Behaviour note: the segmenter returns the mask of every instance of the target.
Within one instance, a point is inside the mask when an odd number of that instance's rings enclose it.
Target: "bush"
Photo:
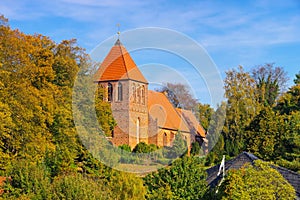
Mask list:
[[[147,199],[202,199],[207,189],[206,177],[206,173],[202,165],[201,160],[197,157],[189,157],[185,156],[185,157],[175,160],[169,168],[161,168],[158,172],[154,172],[148,175],[144,178],[144,182],[148,189],[147,192]]]
[[[53,195],[52,199],[55,200],[65,199],[80,200],[90,200],[113,199],[111,196],[112,194],[109,188],[105,187],[103,181],[95,179],[87,178],[80,174],[75,174],[77,175],[68,175],[55,178],[53,182]]]
[[[149,145],[144,142],[141,142],[139,143],[134,147],[133,152],[136,153],[148,153],[153,152],[159,149],[155,144],[149,144]]]
[[[131,152],[131,148],[128,144],[124,144],[117,147],[125,151]]]
[[[191,149],[190,154],[194,156],[195,155],[201,155],[202,150],[201,149],[200,144],[197,142],[193,142],[191,145]]]
[[[112,176],[109,185],[113,195],[113,199],[132,200],[141,200],[145,199],[146,189],[143,184],[143,183],[142,179],[133,174],[129,173],[119,172],[121,173],[118,173],[114,176]]]
[[[148,153],[150,152],[150,148],[146,143],[142,142],[139,143],[134,147],[133,152],[136,153]]]
[[[14,163],[10,173],[8,174],[11,178],[11,182],[7,183],[8,184],[6,187],[8,191],[3,196],[8,199],[10,198],[15,199],[13,198],[19,197],[24,199],[28,198],[33,199],[51,199],[51,186],[49,173],[48,173],[44,164],[38,163],[33,163],[27,160],[19,160]]]
[[[188,151],[187,144],[187,143],[183,138],[182,134],[179,132],[176,136],[173,142],[173,146],[171,147],[164,147],[163,150],[163,155],[164,157],[169,159],[173,159],[177,158],[182,157],[187,154],[187,149]]]
[[[260,160],[255,161],[254,166],[249,164],[238,170],[230,171],[221,186],[220,185],[218,196],[214,197],[214,199],[250,199],[281,199],[292,200],[296,199],[295,189],[285,180],[279,172],[274,169],[267,163]]]

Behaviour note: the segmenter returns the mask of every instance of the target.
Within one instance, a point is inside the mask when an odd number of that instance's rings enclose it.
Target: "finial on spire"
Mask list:
[[[116,26],[118,27],[118,32],[117,30],[118,38],[119,40],[120,32],[120,26],[119,22]]]

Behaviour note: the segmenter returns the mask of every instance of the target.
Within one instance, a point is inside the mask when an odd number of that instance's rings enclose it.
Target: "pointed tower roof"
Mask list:
[[[118,38],[117,40],[112,48],[101,64],[96,74],[95,79],[96,82],[108,81],[127,80],[133,80],[145,83],[148,83],[144,76],[143,75],[138,68],[128,52]]]

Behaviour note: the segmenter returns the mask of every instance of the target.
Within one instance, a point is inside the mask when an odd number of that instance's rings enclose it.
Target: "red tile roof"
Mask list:
[[[204,133],[206,132],[202,126],[201,126],[195,116],[191,111],[177,108],[176,109],[183,117],[186,121],[191,131],[195,131],[195,133],[196,133],[202,137],[205,137],[206,134]]]
[[[148,110],[151,117],[155,120],[157,120],[158,126],[161,128],[175,130],[179,130],[183,132],[190,132],[190,131],[185,121],[181,116],[175,109],[166,96],[162,93],[149,90],[148,93]]]
[[[147,81],[136,65],[135,63],[126,49],[122,44],[119,39],[118,39],[115,44],[111,49],[110,51],[101,64],[95,76],[95,81],[102,81],[123,80],[129,80],[127,79],[138,81],[145,83],[147,83]]]

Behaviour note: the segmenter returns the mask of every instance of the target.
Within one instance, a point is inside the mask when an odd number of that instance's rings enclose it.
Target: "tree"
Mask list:
[[[282,113],[289,114],[293,112],[293,111],[297,111],[300,110],[300,83],[298,80],[300,76],[300,74],[297,74],[296,77],[295,81],[294,81],[296,85],[292,86],[289,90],[280,97],[276,106],[275,109],[280,111]]]
[[[150,152],[150,148],[145,142],[141,142],[139,143],[134,147],[133,152],[136,153],[148,153]]]
[[[283,147],[281,142],[285,139],[285,133],[286,133],[284,116],[282,116],[275,112],[271,108],[267,107],[260,111],[260,112],[253,120],[250,124],[248,128],[246,129],[247,137],[246,147],[248,151],[252,152],[261,158],[265,160],[275,160],[279,155]]]
[[[198,142],[193,142],[191,145],[191,149],[190,154],[194,156],[196,155],[200,155],[201,153],[201,148]]]
[[[196,110],[197,116],[198,118],[200,123],[205,130],[207,130],[209,126],[211,120],[214,113],[213,107],[212,109],[209,104],[204,104],[198,103],[197,106],[197,112]]]
[[[186,157],[175,160],[169,168],[163,168],[156,172],[149,174],[144,178],[144,182],[147,188],[147,199],[201,199],[206,191],[207,190],[206,175],[204,168],[202,166],[200,158],[196,157]]]
[[[295,77],[294,82],[297,86],[297,84],[300,84],[300,70],[298,74],[296,74],[296,79]]]
[[[234,69],[226,72],[225,85],[225,97],[227,98],[226,117],[225,124],[223,130],[224,137],[225,141],[225,147],[227,154],[231,155],[235,155],[239,153],[244,147],[245,138],[246,138],[244,129],[249,125],[252,120],[259,112],[261,108],[259,103],[257,99],[256,86],[254,79],[250,77],[250,73],[244,72],[243,67],[240,66],[237,71]]]
[[[141,200],[145,199],[146,192],[146,188],[143,184],[143,180],[139,177],[138,178],[135,174],[120,172],[113,176],[111,178],[111,182],[110,180],[109,185],[113,195],[112,199],[133,200]]]
[[[258,90],[257,90],[259,94],[259,102],[265,105],[267,105],[272,106],[275,102],[279,95],[285,88],[288,79],[287,74],[282,67],[274,67],[274,66],[273,62],[272,64],[269,63],[262,66],[259,66],[252,69],[252,76],[254,79]]]
[[[244,200],[251,199],[288,199],[292,200],[296,198],[296,194],[294,188],[283,178],[281,174],[269,165],[269,164],[259,160],[256,160],[253,167],[253,165],[247,165],[238,170],[230,171],[228,175],[225,179],[220,188],[216,199],[220,199],[224,200],[229,199],[233,200],[246,199]]]
[[[22,196],[22,194],[29,199],[52,199],[51,186],[50,178],[48,172],[43,164],[44,163],[33,163],[28,160],[21,159],[13,162],[13,166],[9,172],[9,176],[11,177],[11,181],[7,183],[6,188],[7,188],[3,197],[6,199],[14,199],[19,196]]]
[[[213,114],[208,128],[206,137],[208,141],[208,147],[209,153],[206,158],[207,158],[206,161],[205,165],[209,166],[215,163],[219,163],[221,160],[224,153],[224,149],[225,145],[223,133],[224,126],[224,122],[226,117],[226,103],[222,102]]]
[[[100,125],[101,129],[104,133],[105,135],[110,137],[112,136],[112,132],[115,127],[117,124],[117,123],[113,117],[113,112],[112,114],[111,106],[109,102],[103,101],[105,93],[104,88],[100,87],[98,87],[96,91],[95,98],[95,109],[98,121]]]
[[[0,15],[0,26],[7,26],[8,22],[8,19],[3,16],[5,15]]]
[[[297,172],[300,172],[300,128],[299,124],[300,120],[300,111],[295,111],[288,115],[283,115],[285,123],[280,125],[284,127],[284,131],[281,133],[282,135],[280,138],[280,146],[276,147],[277,152],[278,156],[278,159],[274,160],[278,165],[282,166]]]
[[[167,83],[165,86],[157,90],[157,91],[166,93],[167,96],[170,101],[173,105],[173,106],[177,108],[181,108],[189,110],[193,110],[196,108],[197,100],[193,98],[187,86],[183,84],[179,83],[174,84],[172,83]]]
[[[130,152],[131,152],[131,148],[128,144],[124,144],[117,147],[125,151]]]
[[[188,150],[187,145],[187,143],[185,139],[184,141],[183,135],[179,132],[178,132],[175,137],[175,138],[171,147],[164,147],[163,151],[164,157],[168,158],[173,159],[180,157],[181,157],[186,154]]]
[[[50,198],[56,200],[63,199],[86,200],[110,199],[114,199],[112,193],[111,188],[105,186],[105,182],[103,180],[92,178],[79,174],[72,174],[70,175],[65,175],[57,177],[53,180],[52,187],[52,198]]]

